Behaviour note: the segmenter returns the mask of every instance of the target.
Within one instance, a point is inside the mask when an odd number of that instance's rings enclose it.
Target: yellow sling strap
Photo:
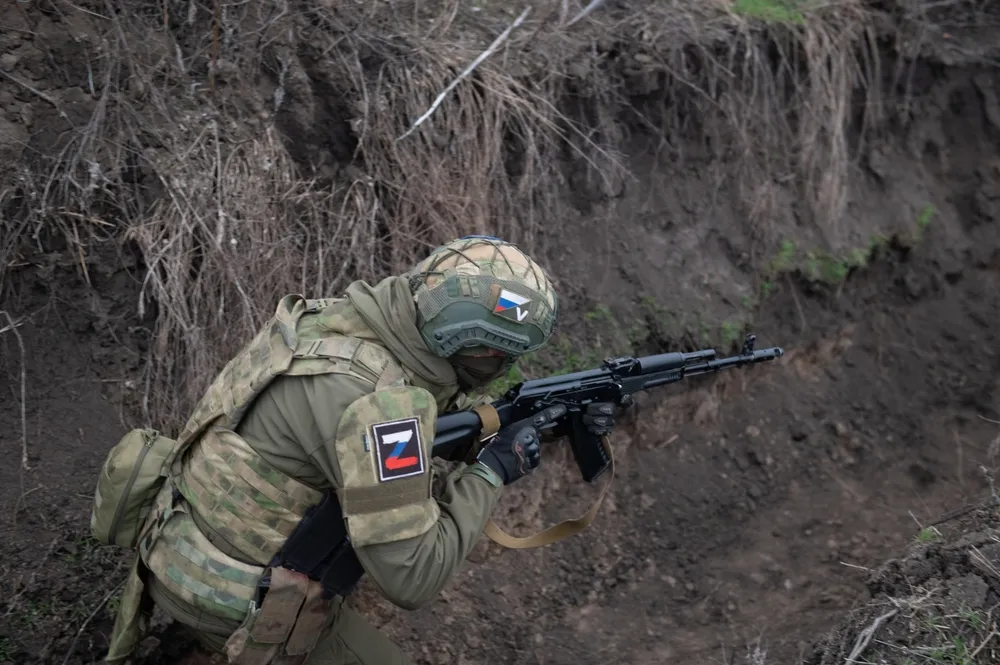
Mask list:
[[[517,537],[504,532],[491,518],[487,523],[484,530],[485,535],[498,544],[511,549],[528,549],[553,544],[582,531],[590,525],[595,518],[613,480],[615,470],[613,453],[608,436],[602,436],[601,441],[611,461],[610,475],[599,495],[588,511],[579,518],[566,520],[537,533],[524,537]],[[483,424],[480,442],[498,432],[500,426],[499,416],[491,404],[483,404],[473,409],[480,417]],[[470,456],[473,460],[478,451],[479,441],[471,447]]]
[[[610,475],[596,500],[586,514],[578,518],[566,520],[540,532],[524,537],[516,537],[506,533],[491,519],[487,522],[484,532],[491,540],[505,547],[513,549],[526,549],[539,547],[555,543],[580,532],[589,526],[595,518],[614,477],[614,460],[608,436],[602,436],[601,441],[611,460]]]

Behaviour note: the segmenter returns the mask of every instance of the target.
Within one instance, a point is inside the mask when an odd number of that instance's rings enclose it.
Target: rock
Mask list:
[[[925,278],[924,279],[911,269],[907,271],[902,280],[908,294],[915,299],[919,299],[925,292],[927,287]]]
[[[17,55],[9,53],[0,56],[0,67],[5,71],[12,71],[16,66],[19,60]]]
[[[949,596],[949,613],[964,610],[977,610],[982,608],[985,604],[989,586],[983,579],[975,575],[968,575],[955,579],[949,580],[947,584]]]
[[[798,442],[804,441],[809,435],[808,429],[803,421],[796,421],[789,425],[789,432],[793,441]]]
[[[85,101],[87,99],[87,95],[81,87],[77,86],[68,88],[63,91],[61,101],[68,103],[77,103]]]
[[[870,149],[868,157],[868,164],[873,174],[877,176],[880,180],[884,180],[888,174],[889,170],[890,158],[886,155],[884,146],[875,145]]]

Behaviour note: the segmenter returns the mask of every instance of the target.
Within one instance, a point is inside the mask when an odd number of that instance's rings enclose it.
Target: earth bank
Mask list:
[[[0,662],[89,662],[101,655],[111,623],[123,555],[88,542],[86,516],[96,471],[108,446],[134,423],[170,423],[182,409],[161,392],[182,368],[204,367],[179,383],[179,403],[204,386],[243,328],[224,324],[266,314],[280,288],[302,284],[326,294],[350,276],[376,276],[449,232],[504,231],[538,250],[568,293],[564,335],[527,373],[574,369],[611,353],[731,345],[751,322],[761,345],[783,345],[788,353],[780,363],[660,391],[641,400],[617,435],[618,477],[598,521],[586,535],[540,552],[501,552],[484,542],[462,577],[432,606],[411,614],[368,603],[367,609],[421,663],[560,662],[841,662],[862,629],[891,609],[886,598],[907,599],[882,627],[905,642],[891,649],[875,639],[869,652],[909,658],[928,645],[954,655],[958,636],[979,659],[990,657],[991,594],[971,580],[969,548],[935,541],[919,555],[934,565],[889,564],[930,520],[989,493],[999,412],[996,322],[1000,307],[1000,108],[997,104],[998,17],[980,8],[972,28],[957,5],[933,15],[891,6],[871,15],[879,66],[842,128],[851,159],[841,172],[798,171],[774,154],[730,172],[723,167],[734,153],[733,127],[694,121],[695,102],[677,92],[674,52],[602,50],[596,60],[614,64],[576,82],[580,114],[598,110],[610,116],[584,118],[602,138],[543,172],[543,155],[529,156],[510,172],[531,205],[523,225],[490,226],[501,206],[473,211],[471,227],[451,223],[477,199],[471,176],[454,199],[418,203],[360,187],[368,175],[392,192],[400,165],[376,163],[370,151],[387,144],[350,120],[356,102],[304,42],[276,43],[273,62],[253,62],[232,14],[226,18],[234,70],[215,60],[216,84],[229,92],[208,116],[191,115],[198,103],[182,96],[166,109],[138,90],[144,65],[160,73],[159,85],[207,79],[210,48],[203,9],[170,12],[160,46],[180,48],[182,73],[134,55],[102,70],[103,45],[128,24],[107,5],[40,4],[3,9],[0,144],[17,166],[5,182],[3,308],[1,445],[12,454],[2,473],[5,606],[0,611]],[[506,494],[500,522],[520,533],[582,511],[596,488],[582,487],[563,450],[556,450],[536,478]],[[320,241],[336,186],[303,186],[308,178],[351,179],[358,211],[388,201],[406,222],[351,228],[345,245]],[[227,262],[282,266],[289,259],[265,233],[282,234],[287,220],[250,216],[294,205],[299,218],[292,256],[310,256],[306,274],[253,281],[251,303],[225,280]],[[938,601],[917,602],[940,581],[940,588],[968,587],[985,631],[962,625],[899,636],[898,622]],[[496,146],[494,116],[466,142],[460,103],[482,102],[466,90],[433,127],[458,123],[431,163],[440,168]],[[812,205],[837,203],[835,176],[845,177],[843,215],[821,221],[797,196],[810,175],[830,189]],[[204,660],[167,626],[147,643],[150,663]],[[976,522],[941,528],[950,543],[970,533],[984,553],[993,513],[980,511]],[[264,118],[248,130],[257,141],[243,154],[211,135],[240,136],[233,124],[253,112]],[[471,57],[459,65],[390,129],[406,128]],[[128,149],[88,138],[113,117]],[[35,186],[51,158],[64,166],[50,190]],[[515,17],[488,16],[498,27],[479,41],[478,53]],[[877,603],[841,621],[865,596],[866,577]],[[241,179],[271,186],[261,197],[236,188]],[[515,202],[522,191],[488,191],[485,200]],[[616,12],[636,15],[622,4],[587,28],[598,32]],[[263,174],[276,168],[290,180],[285,191]],[[187,195],[189,217],[162,201]],[[92,179],[67,182],[74,159]],[[361,73],[393,68],[384,62],[359,62]],[[48,210],[51,189],[74,193]],[[339,266],[347,251],[365,255],[373,259]],[[609,68],[621,87],[585,89],[607,80]],[[239,71],[274,71],[247,84]],[[222,173],[204,189],[191,177]],[[416,158],[399,147],[386,162]],[[136,50],[141,34],[127,32],[123,41]],[[278,114],[262,113],[283,94]],[[17,467],[23,444],[29,469]]]

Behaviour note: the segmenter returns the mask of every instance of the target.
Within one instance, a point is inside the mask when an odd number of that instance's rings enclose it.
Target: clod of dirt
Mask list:
[[[995,615],[1000,607],[1000,531],[1000,513],[995,509],[981,509],[941,530],[938,542],[914,544],[903,557],[888,562],[873,574],[869,582],[870,600],[838,625],[824,638],[814,643],[804,665],[830,665],[851,662],[902,665],[909,663],[966,664],[1000,662],[1000,646]]]

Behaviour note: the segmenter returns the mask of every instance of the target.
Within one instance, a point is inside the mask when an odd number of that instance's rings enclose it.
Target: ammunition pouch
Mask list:
[[[320,503],[311,507],[275,557],[269,563],[257,586],[256,593],[244,622],[227,641],[226,648],[230,663],[237,665],[298,665],[305,660],[336,616],[335,596],[345,597],[353,591],[364,573],[347,533],[342,511],[335,492],[326,491]]]

